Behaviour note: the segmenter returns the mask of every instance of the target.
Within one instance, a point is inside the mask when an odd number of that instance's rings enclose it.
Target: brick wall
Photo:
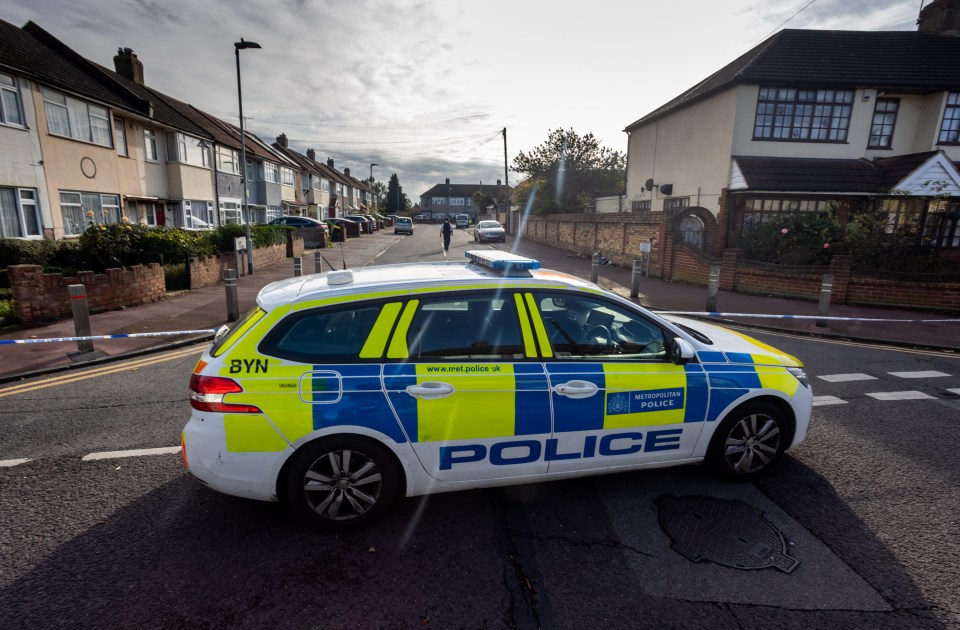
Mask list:
[[[236,255],[232,253],[209,256],[200,256],[191,258],[190,267],[190,288],[195,289],[219,284],[223,282],[224,271],[228,269],[236,269]],[[302,256],[304,251],[304,240],[299,238],[295,238],[284,245],[273,245],[265,247],[253,248],[254,270],[262,266],[268,266],[286,261],[290,257]],[[245,252],[240,252],[240,265],[242,272],[246,274],[247,264],[247,257]],[[288,250],[293,253],[288,257]]]
[[[567,214],[532,216],[526,222],[524,238],[543,243],[574,253],[590,257],[597,249],[606,257],[618,264],[630,266],[639,255],[640,244],[660,235],[660,213],[650,213],[636,214],[618,213],[597,215]]]
[[[163,267],[155,262],[145,266],[135,266],[129,269],[108,269],[103,275],[92,272],[79,272],[76,277],[65,277],[61,274],[44,274],[41,266],[34,265],[15,265],[8,267],[12,296],[15,306],[15,315],[25,324],[35,324],[73,316],[68,289],[68,285],[81,284],[85,287],[89,311],[93,313],[116,309],[125,306],[137,306],[162,299],[166,292],[164,272]]]

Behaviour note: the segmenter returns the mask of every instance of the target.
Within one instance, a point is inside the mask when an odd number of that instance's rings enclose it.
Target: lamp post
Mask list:
[[[245,219],[247,256],[248,262],[248,273],[252,275],[254,271],[249,210],[247,195],[246,161],[244,120],[242,108],[242,98],[240,64],[240,49],[258,49],[262,48],[258,43],[244,40],[241,36],[240,42],[234,44],[235,48],[238,94],[240,125],[241,136],[240,140],[241,146],[241,174],[243,198],[242,203],[242,208]]]
[[[378,211],[375,193],[373,185],[374,184],[373,171],[373,166],[380,166],[375,163],[370,163],[370,171],[369,186],[371,194],[370,198],[371,204],[374,208],[374,209]]]

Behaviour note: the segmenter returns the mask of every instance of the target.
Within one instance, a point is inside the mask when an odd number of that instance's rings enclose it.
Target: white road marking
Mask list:
[[[928,399],[936,399],[936,398],[922,392],[916,391],[904,391],[900,392],[887,392],[867,393],[866,395],[878,400],[889,401],[907,400]]]
[[[837,405],[842,404],[847,404],[847,401],[845,401],[836,397],[827,395],[821,396],[813,396],[813,406]]]
[[[902,378],[927,378],[946,377],[951,375],[937,371],[910,371],[908,372],[889,372],[890,375]]]
[[[105,452],[97,452],[86,455],[82,458],[82,461],[88,461],[119,458],[136,457],[150,455],[171,454],[180,452],[180,446],[169,447]]]
[[[848,374],[820,375],[817,377],[828,382],[844,382],[853,381],[876,380],[876,377],[861,373],[852,373]]]
[[[30,459],[24,458],[22,459],[0,460],[0,467],[11,467],[19,465],[31,461]]]
[[[960,388],[950,388],[945,391],[960,395]]]

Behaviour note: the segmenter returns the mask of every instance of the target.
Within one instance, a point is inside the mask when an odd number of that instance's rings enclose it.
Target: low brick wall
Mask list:
[[[136,306],[160,300],[165,296],[166,290],[163,266],[155,263],[144,266],[135,266],[129,269],[108,269],[105,273],[81,272],[75,277],[65,277],[61,274],[44,274],[41,265],[15,265],[8,267],[12,296],[15,306],[15,314],[23,324],[37,324],[72,316],[72,308],[68,289],[68,285],[81,284],[85,287],[89,311],[93,313],[111,310],[126,306]]]
[[[223,283],[224,271],[231,269],[236,269],[236,255],[232,253],[209,256],[198,256],[190,259],[190,289],[196,289]],[[273,245],[253,249],[254,269],[284,262],[290,257],[302,256],[304,251],[304,241],[298,237],[284,245]],[[240,265],[242,272],[246,274],[247,264],[247,257],[245,252],[240,252]]]
[[[623,266],[630,266],[639,255],[641,242],[656,241],[661,238],[662,222],[662,213],[647,213],[637,214],[620,213],[595,215],[573,214],[542,215],[527,218],[522,235],[528,239],[588,257],[598,250],[606,257]],[[654,260],[656,260],[656,245],[654,245]]]

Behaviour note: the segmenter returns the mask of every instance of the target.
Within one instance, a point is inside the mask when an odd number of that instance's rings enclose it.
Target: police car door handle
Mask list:
[[[598,386],[591,382],[579,380],[573,380],[562,384],[558,384],[552,389],[559,395],[575,399],[586,398],[596,394],[598,390]]]
[[[450,384],[439,382],[425,382],[420,384],[407,386],[405,391],[410,395],[416,398],[429,399],[443,398],[454,393],[454,387]]]

